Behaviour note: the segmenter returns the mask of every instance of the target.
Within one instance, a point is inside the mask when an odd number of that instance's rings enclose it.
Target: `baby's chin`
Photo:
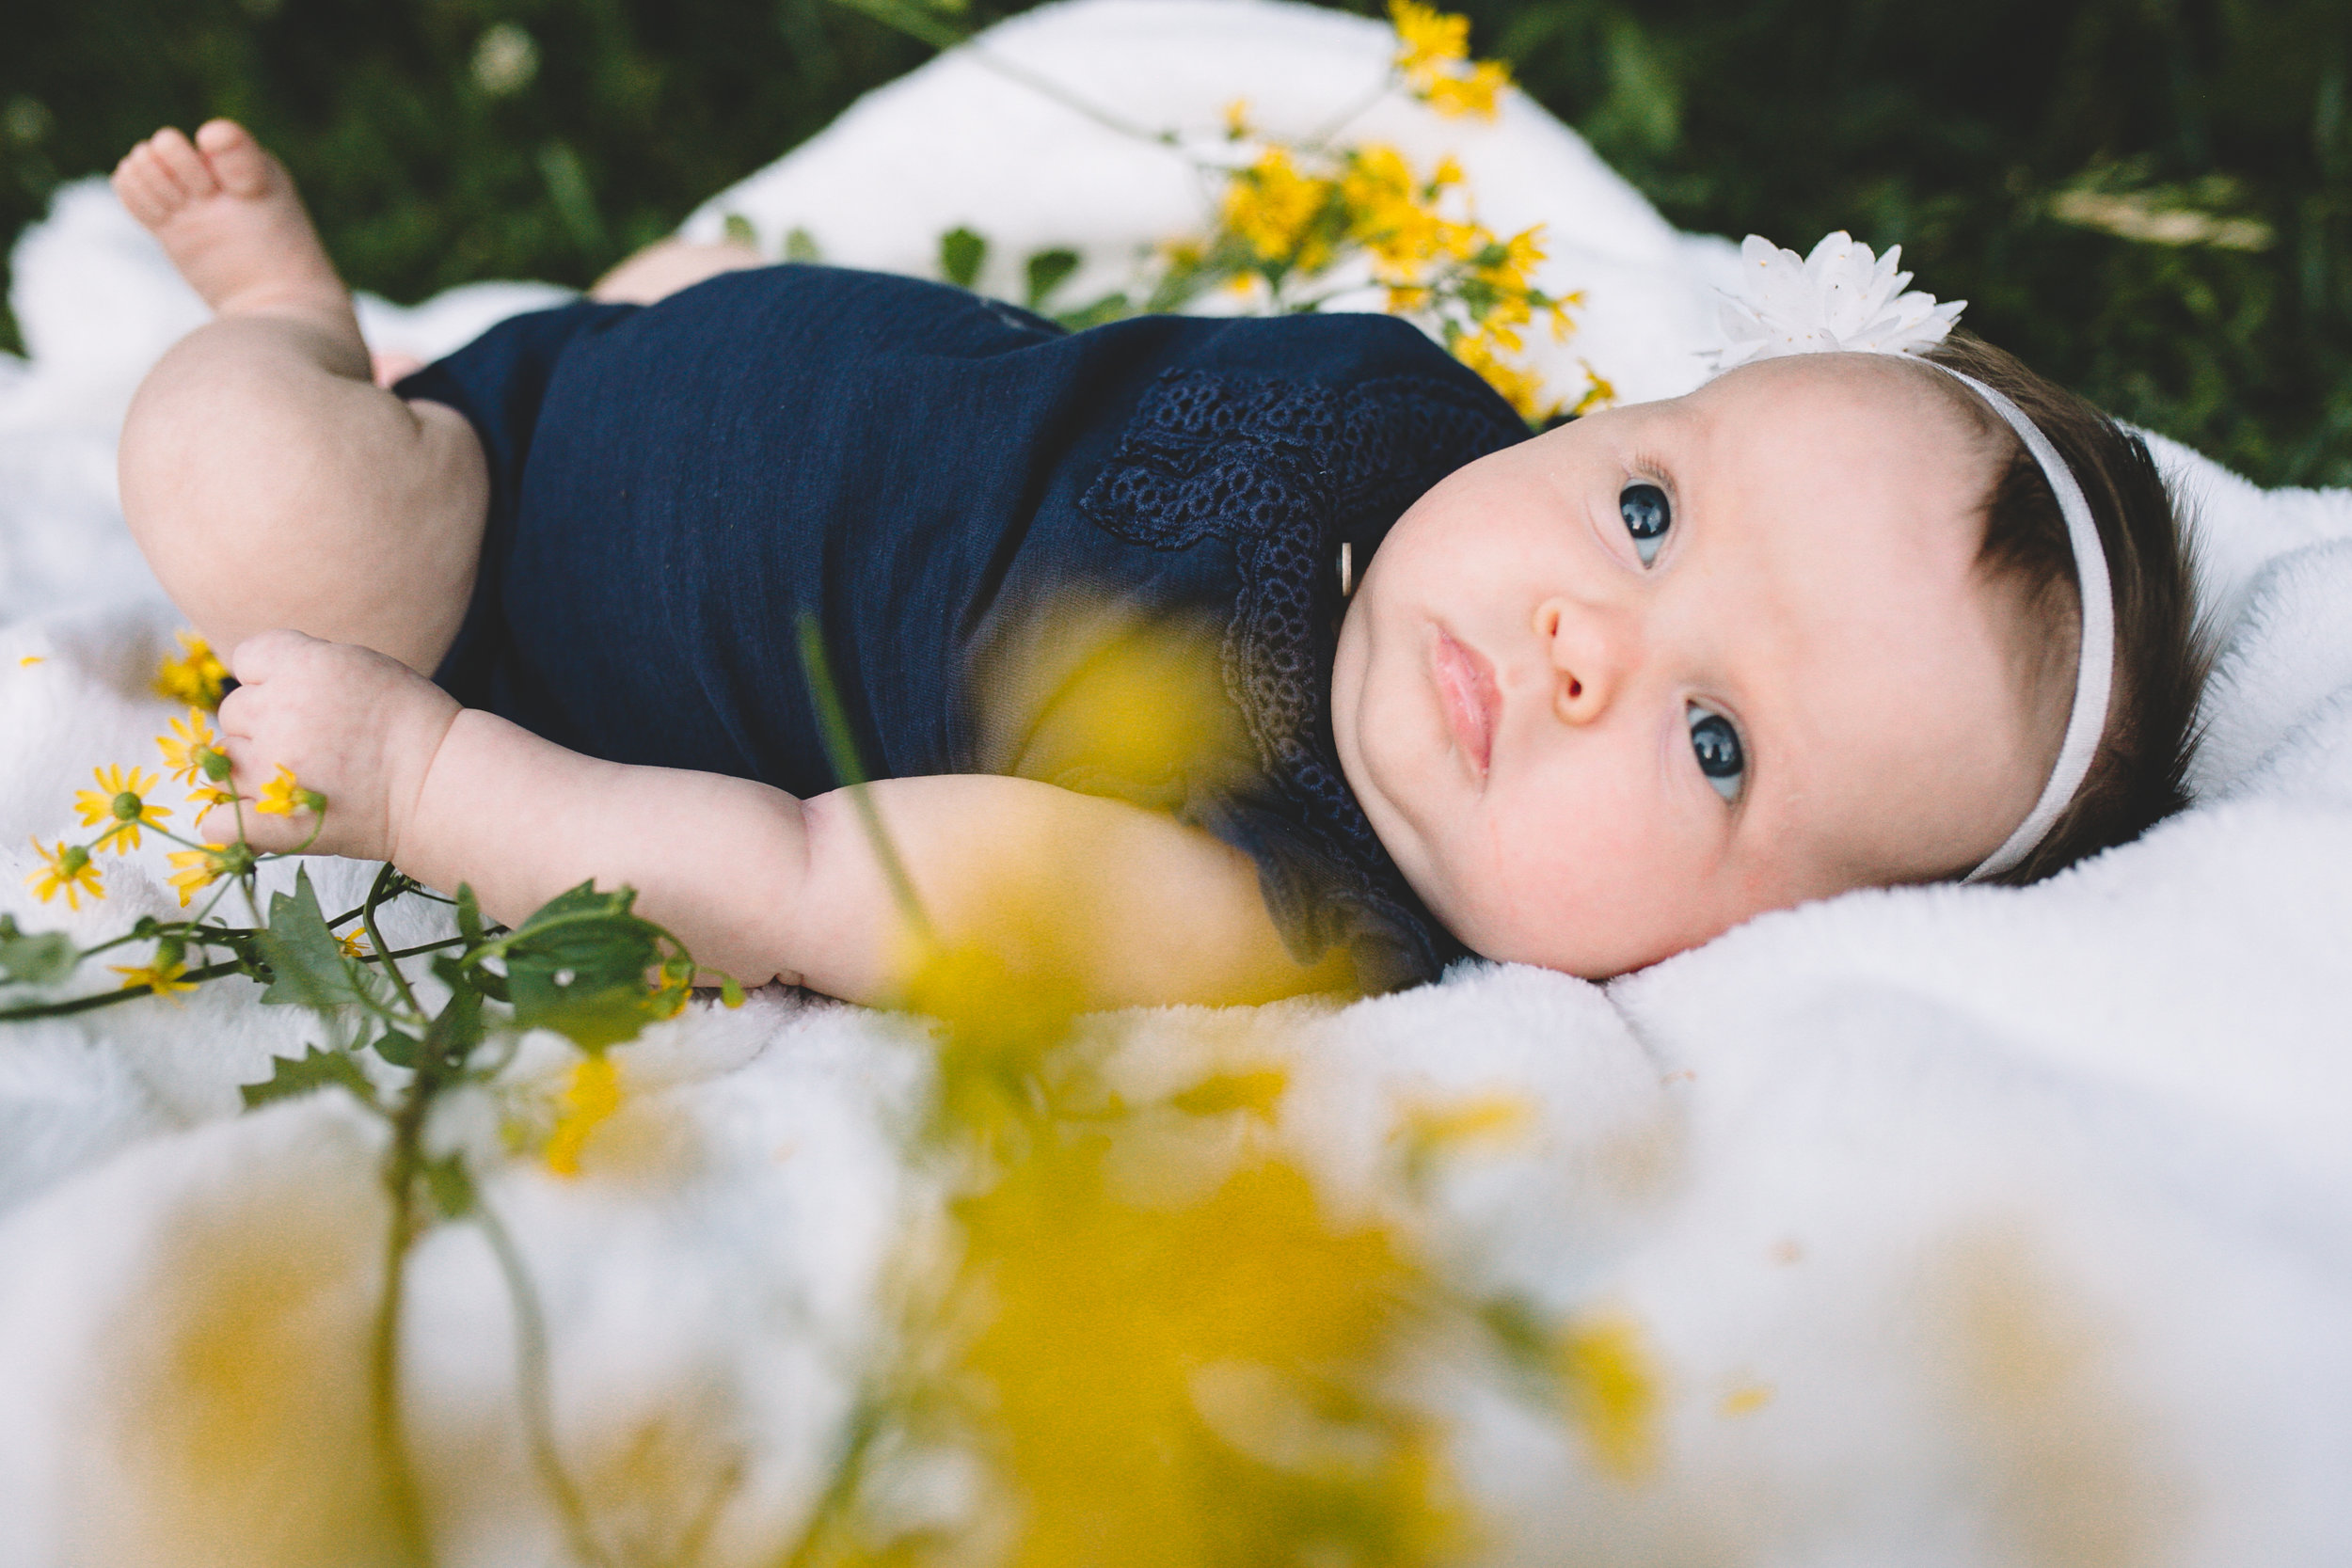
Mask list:
[[[1704,944],[1748,919],[1783,906],[1770,903],[1701,916],[1686,908],[1669,919],[1660,911],[1607,907],[1590,899],[1574,911],[1528,910],[1478,899],[1457,901],[1423,894],[1424,902],[1456,939],[1477,955],[1493,961],[1528,964],[1598,983],[1640,970]]]

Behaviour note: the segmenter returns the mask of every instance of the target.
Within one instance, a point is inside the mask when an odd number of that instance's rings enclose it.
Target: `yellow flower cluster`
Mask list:
[[[1508,68],[1496,61],[1470,62],[1468,58],[1468,17],[1445,14],[1413,0],[1391,0],[1390,16],[1400,43],[1393,64],[1413,95],[1445,116],[1494,117],[1500,93],[1510,82]]]
[[[167,857],[174,869],[169,879],[184,909],[196,892],[225,879],[242,877],[258,863],[257,854],[244,842],[199,844],[175,834],[163,823],[174,811],[149,799],[160,779],[143,768],[108,765],[92,769],[95,788],[76,792],[73,804],[83,827],[102,830],[86,845],[32,843],[42,863],[25,880],[42,903],[63,893],[70,908],[78,911],[81,897],[103,898],[103,882],[91,856],[108,847],[122,855],[140,847],[147,828],[184,847]],[[179,635],[183,654],[161,661],[154,682],[157,692],[191,704],[187,715],[173,720],[155,742],[167,777],[185,787],[198,811],[243,800],[226,787],[233,769],[207,716],[218,705],[227,673],[202,639],[184,632]],[[255,810],[268,815],[324,814],[326,798],[302,785],[291,769],[281,767],[254,800]],[[148,985],[159,993],[184,989],[169,963],[161,960],[126,977],[125,985]]]
[[[229,673],[204,639],[183,631],[177,636],[183,650],[182,657],[164,659],[157,670],[153,689],[160,696],[208,711],[217,709]]]
[[[561,1097],[558,1118],[542,1158],[552,1172],[566,1179],[579,1176],[580,1154],[591,1133],[618,1111],[623,1101],[617,1068],[607,1054],[585,1055],[575,1067]]]
[[[1448,156],[1424,179],[1393,145],[1368,144],[1320,156],[1279,145],[1266,146],[1249,165],[1232,173],[1220,211],[1224,235],[1189,254],[1190,264],[1207,266],[1219,255],[1233,257],[1234,283],[1249,290],[1263,284],[1280,309],[1286,284],[1325,275],[1349,253],[1367,257],[1391,313],[1423,316],[1441,332],[1451,351],[1484,377],[1531,423],[1550,418],[1561,404],[1546,398],[1542,375],[1510,358],[1525,349],[1520,330],[1542,313],[1559,341],[1573,331],[1569,310],[1581,296],[1547,294],[1533,278],[1545,255],[1536,228],[1503,238],[1469,215],[1465,172]]]

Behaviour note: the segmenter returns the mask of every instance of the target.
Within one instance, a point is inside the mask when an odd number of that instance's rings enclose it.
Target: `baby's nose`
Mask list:
[[[1535,632],[1549,658],[1554,676],[1553,706],[1563,721],[1577,724],[1591,723],[1606,711],[1625,675],[1632,636],[1620,611],[1556,596],[1543,601],[1535,612]]]

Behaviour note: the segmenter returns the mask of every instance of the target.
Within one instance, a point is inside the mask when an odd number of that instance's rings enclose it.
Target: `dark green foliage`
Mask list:
[[[1899,243],[1926,288],[1970,301],[1969,325],[2123,416],[2185,438],[2266,483],[2352,483],[2352,0],[1990,0],[1969,7],[1867,0],[1468,0],[1476,52],[1509,58],[1527,86],[1686,228],[1739,235],[1753,230],[1797,248],[1840,226],[1877,247]],[[100,171],[156,124],[236,114],[286,156],[314,205],[336,258],[358,285],[407,301],[476,277],[536,277],[580,284],[924,55],[924,46],[850,8],[810,0],[432,0],[399,7],[345,0],[51,0],[12,16],[0,63],[0,230],[34,219],[57,180]],[[2271,242],[2261,249],[2149,243],[2085,223],[2084,192],[2140,212],[2254,220]],[[984,25],[1018,3],[961,11],[953,24]],[[1060,279],[1033,266],[1028,283],[1041,301]],[[916,0],[872,8],[922,19]]]
[[[498,945],[505,967],[506,988],[517,1027],[554,1029],[586,1051],[599,1051],[635,1037],[649,1022],[667,1014],[656,1009],[662,994],[647,995],[645,978],[663,959],[660,929],[631,913],[634,891],[600,892],[586,881],[545,905]]]
[[[1523,82],[1684,227],[1738,236],[1753,230],[1797,249],[1841,227],[1877,247],[1898,243],[1927,289],[1971,301],[1966,325],[2121,416],[2185,440],[2266,483],[2352,483],[2352,128],[2344,114],[2352,9],[2344,0],[1989,0],[1964,7],[1896,0],[1467,0],[1476,51],[1509,57]],[[2265,249],[2147,243],[2063,218],[2073,191],[2124,197],[2127,206],[2253,220],[2271,236]]]

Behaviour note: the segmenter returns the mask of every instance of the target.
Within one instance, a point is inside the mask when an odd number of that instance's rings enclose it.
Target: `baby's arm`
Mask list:
[[[242,685],[221,708],[222,732],[246,794],[282,763],[331,801],[318,850],[389,861],[445,893],[470,882],[490,916],[511,923],[580,880],[637,888],[639,911],[675,932],[701,960],[754,985],[775,977],[855,1001],[888,1004],[898,995],[907,943],[887,879],[850,797],[838,791],[805,801],[755,783],[703,773],[607,763],[574,753],[489,714],[465,709],[402,666],[363,650],[274,631],[247,641],[232,661]],[[882,781],[868,787],[926,911],[946,941],[986,940],[1017,966],[1073,970],[1089,1006],[1254,1001],[1347,985],[1341,958],[1306,970],[1291,959],[1265,911],[1248,859],[1213,837],[1144,810],[1017,778],[949,776]],[[292,847],[310,825],[248,816],[247,825]]]

